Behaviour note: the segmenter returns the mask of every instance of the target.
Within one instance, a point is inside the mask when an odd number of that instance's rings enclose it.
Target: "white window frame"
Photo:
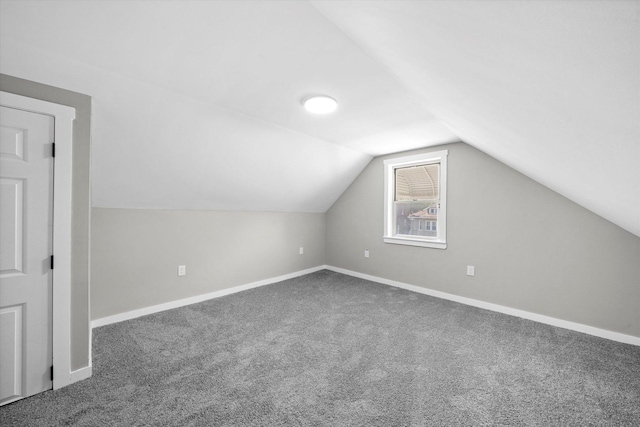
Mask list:
[[[447,245],[446,236],[446,230],[447,164],[448,150],[443,150],[388,159],[384,161],[384,230],[383,239],[385,243],[406,245],[442,249],[446,249]],[[440,201],[437,223],[437,237],[423,236],[412,236],[395,234],[393,212],[395,188],[395,169],[434,163],[440,163],[439,191]]]

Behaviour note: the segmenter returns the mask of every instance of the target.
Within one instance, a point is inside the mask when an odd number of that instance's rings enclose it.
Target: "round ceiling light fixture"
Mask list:
[[[307,111],[314,114],[329,114],[335,111],[338,105],[335,99],[326,95],[313,95],[305,97],[302,101],[302,104]]]

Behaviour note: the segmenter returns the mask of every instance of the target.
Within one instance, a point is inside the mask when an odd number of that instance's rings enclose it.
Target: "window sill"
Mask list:
[[[395,236],[391,237],[385,236],[383,239],[385,243],[405,245],[423,247],[441,249],[446,249],[447,247],[446,242],[433,240],[429,240],[419,239],[404,237]]]

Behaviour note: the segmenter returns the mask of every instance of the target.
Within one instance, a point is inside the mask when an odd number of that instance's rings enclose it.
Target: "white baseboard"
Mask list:
[[[521,310],[468,298],[392,280],[353,271],[328,265],[323,268],[336,272],[400,288],[427,295],[505,314],[530,320],[537,322],[583,333],[619,342],[633,345],[640,346],[640,337],[633,336],[594,327]]]
[[[209,293],[156,305],[101,318],[91,321],[91,328],[94,328],[140,317],[146,315],[185,306],[228,295],[250,289],[274,283],[309,274],[327,268],[323,265],[271,278],[229,288]]]

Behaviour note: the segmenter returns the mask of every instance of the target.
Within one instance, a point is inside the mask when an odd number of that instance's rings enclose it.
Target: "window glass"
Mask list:
[[[431,227],[430,222],[437,223],[437,208],[439,204],[439,193],[440,163],[433,163],[423,165],[395,168],[394,212],[395,216],[395,234],[414,236],[412,235],[436,237],[436,227]]]

